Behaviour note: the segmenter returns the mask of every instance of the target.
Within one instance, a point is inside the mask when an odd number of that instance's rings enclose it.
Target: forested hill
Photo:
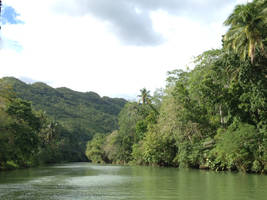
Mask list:
[[[37,110],[42,110],[46,112],[46,114],[56,121],[58,121],[66,128],[72,131],[78,129],[83,132],[86,132],[92,135],[96,133],[106,133],[116,129],[118,125],[117,116],[127,101],[123,99],[119,98],[100,97],[97,93],[91,92],[78,92],[64,87],[62,88],[53,88],[42,82],[38,82],[31,84],[27,84],[13,77],[2,78],[2,83],[14,89],[16,96],[25,100],[31,101],[34,109]]]

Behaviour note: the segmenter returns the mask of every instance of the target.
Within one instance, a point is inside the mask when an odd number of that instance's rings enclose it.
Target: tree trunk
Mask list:
[[[220,103],[219,107],[220,121],[222,125],[224,124],[224,120],[223,115],[222,106]]]

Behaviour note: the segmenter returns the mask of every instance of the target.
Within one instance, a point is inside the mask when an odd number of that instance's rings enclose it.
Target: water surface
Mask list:
[[[218,173],[210,171],[192,170],[184,170],[172,168],[161,168],[130,166],[96,165],[88,163],[70,163],[36,168],[19,170],[6,172],[0,172],[0,199],[5,200],[102,200],[179,200],[267,200],[267,176],[237,173],[223,172]]]

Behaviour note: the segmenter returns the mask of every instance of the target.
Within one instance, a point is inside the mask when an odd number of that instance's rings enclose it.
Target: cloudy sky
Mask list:
[[[223,22],[238,3],[247,3],[247,0],[121,0],[9,0],[3,0],[4,6],[1,19],[1,26],[0,57],[1,63],[0,77],[13,76],[30,83],[36,81],[42,81],[54,87],[60,87],[65,86],[78,91],[94,91],[104,96],[134,98],[138,94],[140,89],[145,87],[151,91],[165,86],[166,72],[177,68],[184,69],[188,66],[192,68],[192,58],[211,48],[221,48],[221,37],[228,28],[223,26]]]

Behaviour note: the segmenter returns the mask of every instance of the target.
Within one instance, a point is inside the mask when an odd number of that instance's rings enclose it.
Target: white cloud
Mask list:
[[[142,87],[146,87],[150,90],[164,86],[167,71],[178,68],[185,68],[192,58],[205,50],[220,47],[221,36],[227,28],[222,26],[223,21],[233,8],[234,4],[231,5],[219,15],[225,16],[217,19],[213,22],[205,23],[201,23],[187,17],[177,16],[171,16],[167,12],[159,11],[154,11],[150,13],[154,30],[161,34],[167,41],[160,46],[148,47],[124,46],[114,34],[108,22],[102,21],[88,14],[83,16],[75,17],[60,14],[55,12],[53,5],[58,0],[26,0],[22,1],[12,0],[6,0],[6,4],[11,5],[21,14],[20,18],[26,24],[18,25],[5,25],[2,29],[3,35],[7,38],[18,41],[23,48],[21,52],[13,51],[9,49],[0,50],[1,68],[0,76],[30,77],[32,79],[46,82],[55,87],[65,86],[80,91],[94,91],[102,95],[115,96],[136,95]]]

